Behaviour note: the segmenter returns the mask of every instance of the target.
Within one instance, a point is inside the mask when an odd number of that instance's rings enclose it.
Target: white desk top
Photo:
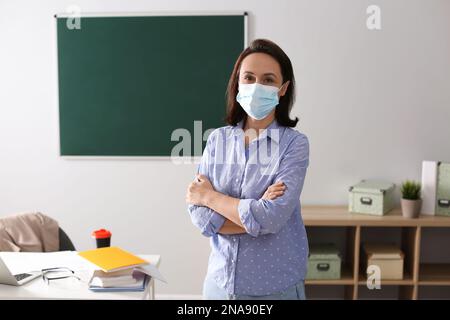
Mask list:
[[[87,268],[84,270],[75,270],[77,275],[81,277],[82,281],[72,278],[54,281],[47,285],[41,276],[21,286],[13,286],[0,284],[0,299],[82,299],[93,300],[97,299],[106,300],[110,299],[139,300],[144,298],[144,292],[93,292],[88,289],[88,282],[91,270]],[[139,255],[139,256],[159,268],[160,260],[160,255]],[[148,285],[153,285],[153,278]],[[2,253],[2,256],[9,254],[12,253]],[[64,266],[63,262],[58,266]],[[8,260],[4,258],[5,264]],[[18,273],[13,271],[14,274]]]

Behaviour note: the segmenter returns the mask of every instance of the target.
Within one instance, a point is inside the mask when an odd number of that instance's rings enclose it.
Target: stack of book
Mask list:
[[[117,247],[106,247],[88,251],[80,252],[79,255],[95,265],[100,270],[95,270],[91,278],[89,285],[89,289],[93,291],[144,291],[149,279],[148,275],[141,271],[137,268],[150,263],[124,250]]]

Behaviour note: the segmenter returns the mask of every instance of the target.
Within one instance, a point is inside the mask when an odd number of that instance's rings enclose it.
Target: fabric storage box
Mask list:
[[[380,276],[381,280],[399,280],[403,279],[404,257],[404,253],[397,246],[388,244],[364,244],[363,248],[365,256],[365,269],[367,274],[367,267],[371,265],[375,265],[379,267],[381,272]]]
[[[436,196],[436,215],[446,216],[450,216],[450,163],[438,163],[438,172]]]
[[[355,213],[359,213],[377,215],[384,215],[392,209],[394,208],[394,192],[395,184],[386,181],[368,180],[362,180],[361,182],[349,188],[349,211]]]
[[[307,274],[306,279],[322,280],[323,279],[341,279],[341,259],[339,251],[333,244],[322,244],[320,245],[312,245],[309,251],[308,266]]]

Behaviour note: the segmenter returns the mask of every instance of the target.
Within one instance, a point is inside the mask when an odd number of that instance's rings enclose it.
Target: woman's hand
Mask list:
[[[283,195],[286,188],[286,187],[283,182],[279,181],[268,187],[268,188],[265,192],[262,198],[262,199],[269,200],[273,200]]]
[[[214,192],[214,188],[206,176],[197,173],[197,180],[189,184],[187,191],[186,198],[186,202],[193,205],[206,206],[207,198],[210,193]]]

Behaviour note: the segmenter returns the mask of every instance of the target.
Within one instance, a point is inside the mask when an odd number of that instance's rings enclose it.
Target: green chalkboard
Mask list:
[[[224,125],[226,85],[237,57],[244,48],[245,34],[245,15],[200,15],[182,16],[137,16],[81,17],[79,30],[67,23],[67,18],[57,17],[58,80],[59,106],[60,153],[64,156],[170,156],[173,148],[181,141],[170,141],[173,131],[180,128],[188,129],[191,134],[192,154],[177,154],[185,156],[194,155],[194,121],[201,121],[203,131]]]

